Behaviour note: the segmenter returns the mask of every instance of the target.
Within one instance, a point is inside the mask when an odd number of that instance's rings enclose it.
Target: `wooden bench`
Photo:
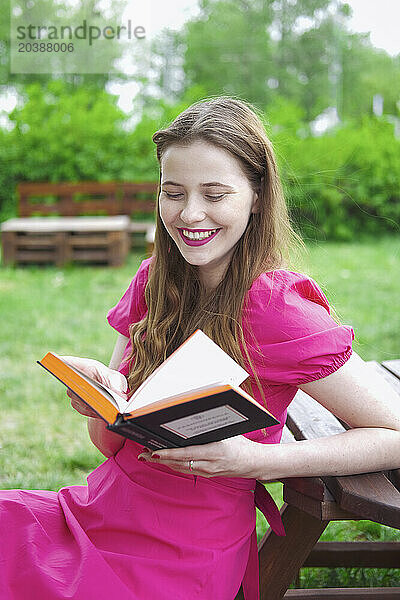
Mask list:
[[[299,570],[303,567],[371,567],[400,568],[400,542],[318,542],[319,538],[331,520],[355,520],[368,519],[400,530],[400,470],[372,473],[351,476],[329,477],[293,478],[283,480],[283,493],[284,503],[281,513],[286,533],[286,537],[278,537],[270,528],[258,544],[260,569],[260,600],[300,599],[331,600],[342,598],[378,600],[386,598],[400,599],[400,587],[384,588],[287,589],[292,583],[298,581]],[[299,390],[289,408],[284,441],[313,439],[343,432],[347,427],[311,397]],[[381,363],[371,362],[370,366],[384,376],[400,395],[400,359]],[[235,600],[244,598],[241,589]]]
[[[18,212],[19,218],[11,219],[1,225],[4,264],[53,262],[60,267],[68,261],[103,262],[116,266],[123,263],[129,250],[132,236],[137,233],[144,234],[146,240],[147,254],[151,254],[154,241],[155,222],[137,219],[138,215],[150,215],[154,212],[157,183],[82,182],[78,183],[23,183],[18,185]]]

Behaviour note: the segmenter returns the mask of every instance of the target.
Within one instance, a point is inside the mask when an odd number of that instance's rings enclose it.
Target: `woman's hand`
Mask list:
[[[266,458],[265,445],[250,440],[244,436],[240,435],[222,441],[186,447],[143,452],[140,456],[148,462],[162,464],[180,472],[207,477],[233,477],[258,478],[260,471],[260,463],[265,466]],[[189,469],[189,463],[192,459],[192,469]]]
[[[126,399],[127,385],[127,380],[122,374],[115,370],[111,369],[99,361],[91,359],[68,356],[60,356],[66,363],[78,369],[88,376],[111,389]],[[99,415],[86,404],[75,394],[69,390],[66,391],[71,400],[71,406],[78,412],[83,415],[94,418],[100,418]]]

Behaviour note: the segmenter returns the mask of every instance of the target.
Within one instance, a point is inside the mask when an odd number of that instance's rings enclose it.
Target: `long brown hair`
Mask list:
[[[219,97],[197,102],[181,113],[167,128],[158,131],[152,136],[157,148],[157,157],[160,164],[164,151],[172,145],[187,145],[199,140],[208,142],[231,153],[240,163],[252,188],[259,196],[259,212],[251,215],[245,232],[237,243],[229,266],[223,279],[215,290],[207,292],[200,282],[197,267],[186,262],[169,235],[161,219],[157,202],[154,254],[145,293],[148,314],[141,321],[130,326],[132,349],[130,371],[128,379],[130,390],[135,391],[145,378],[171,354],[197,328],[201,329],[242,366],[252,371],[251,378],[242,386],[252,394],[252,384],[257,384],[265,404],[265,398],[247,349],[242,330],[242,315],[246,293],[260,274],[283,266],[289,249],[299,241],[290,224],[272,146],[261,120],[252,106],[238,99],[227,97]]]

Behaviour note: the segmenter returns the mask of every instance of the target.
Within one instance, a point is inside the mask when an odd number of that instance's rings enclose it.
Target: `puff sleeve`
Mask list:
[[[250,346],[258,376],[269,384],[286,384],[296,386],[323,378],[337,370],[348,360],[352,352],[353,330],[351,326],[338,324],[332,317],[327,299],[315,281],[304,275],[288,271],[276,271],[261,276],[251,288],[246,312],[253,335]]]
[[[129,325],[139,321],[143,318],[147,309],[145,301],[144,292],[148,277],[149,266],[151,259],[147,259],[141,263],[138,270],[125,293],[116,305],[107,312],[107,322],[118,332],[129,338]]]

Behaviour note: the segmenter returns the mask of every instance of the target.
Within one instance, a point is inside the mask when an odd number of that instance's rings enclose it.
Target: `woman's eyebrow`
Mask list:
[[[221,183],[219,182],[206,182],[208,183],[203,183],[199,185],[202,187],[207,187],[205,188],[212,187],[222,187],[230,190],[231,191],[236,191],[230,185]],[[181,184],[170,180],[166,180],[168,181],[161,182],[161,185],[172,185],[176,186],[185,187]]]
[[[227,184],[222,183],[218,182],[207,182],[209,183],[205,183],[201,184],[201,187],[221,187],[234,191],[234,188],[233,188]]]
[[[177,183],[169,180],[161,182],[161,185],[170,185],[179,186],[183,187],[182,184]]]

